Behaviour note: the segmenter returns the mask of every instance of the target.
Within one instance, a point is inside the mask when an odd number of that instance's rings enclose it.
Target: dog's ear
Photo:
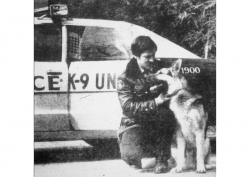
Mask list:
[[[173,63],[171,67],[172,69],[171,68],[173,76],[175,76],[179,74],[181,68],[182,62],[182,61],[183,60],[179,59]]]

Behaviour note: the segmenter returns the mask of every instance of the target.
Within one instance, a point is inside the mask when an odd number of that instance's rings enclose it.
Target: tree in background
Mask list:
[[[188,45],[192,48],[196,49],[204,58],[211,58],[215,59],[216,55],[216,1],[214,0],[182,0],[181,3],[177,3],[174,1],[171,5],[173,15],[176,14],[176,22],[172,24],[174,28],[187,28],[187,31],[185,32],[181,42]]]
[[[118,20],[130,22],[144,27],[168,39],[192,52],[201,57],[205,58],[216,59],[216,0],[136,0],[105,0],[107,1],[99,0],[72,0],[70,3],[70,12],[73,17],[84,18]]]

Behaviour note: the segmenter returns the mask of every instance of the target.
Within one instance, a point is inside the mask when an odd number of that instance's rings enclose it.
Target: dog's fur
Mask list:
[[[172,66],[168,70],[168,75],[164,74],[156,74],[155,77],[158,80],[166,81],[168,85],[167,96],[171,96],[169,107],[173,112],[177,121],[176,133],[174,137],[176,141],[177,147],[174,146],[175,143],[173,143],[171,151],[172,155],[176,162],[176,167],[171,169],[171,172],[178,173],[185,169],[195,167],[196,164],[196,171],[199,173],[205,173],[206,171],[205,163],[210,147],[210,143],[209,139],[205,137],[206,132],[205,132],[208,114],[205,110],[204,106],[202,102],[202,96],[197,94],[190,88],[186,79],[182,76],[180,72],[182,62],[181,58],[172,64]],[[194,157],[196,153],[196,158]]]

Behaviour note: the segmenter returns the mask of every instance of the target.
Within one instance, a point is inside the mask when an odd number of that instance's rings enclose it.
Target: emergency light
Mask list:
[[[68,0],[48,0],[48,4],[50,12],[50,16],[53,17],[63,17],[68,15]]]
[[[67,16],[68,14],[68,9],[67,5],[57,4],[53,4],[55,5],[50,5],[50,16]]]

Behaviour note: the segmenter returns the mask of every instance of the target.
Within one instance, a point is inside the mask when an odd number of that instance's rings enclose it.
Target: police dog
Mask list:
[[[153,75],[153,79],[159,80],[167,82],[168,88],[166,95],[166,97],[171,97],[169,107],[173,112],[177,121],[176,131],[174,137],[175,140],[173,141],[171,150],[172,156],[176,162],[176,166],[169,171],[173,173],[178,173],[183,171],[183,170],[196,167],[196,171],[199,173],[205,173],[206,171],[205,162],[208,156],[208,153],[210,149],[210,143],[209,139],[205,137],[206,124],[208,119],[208,114],[205,110],[202,100],[202,96],[193,92],[184,76],[180,73],[182,60],[180,59],[174,62],[170,68],[165,68],[168,73],[162,74],[157,74]]]

